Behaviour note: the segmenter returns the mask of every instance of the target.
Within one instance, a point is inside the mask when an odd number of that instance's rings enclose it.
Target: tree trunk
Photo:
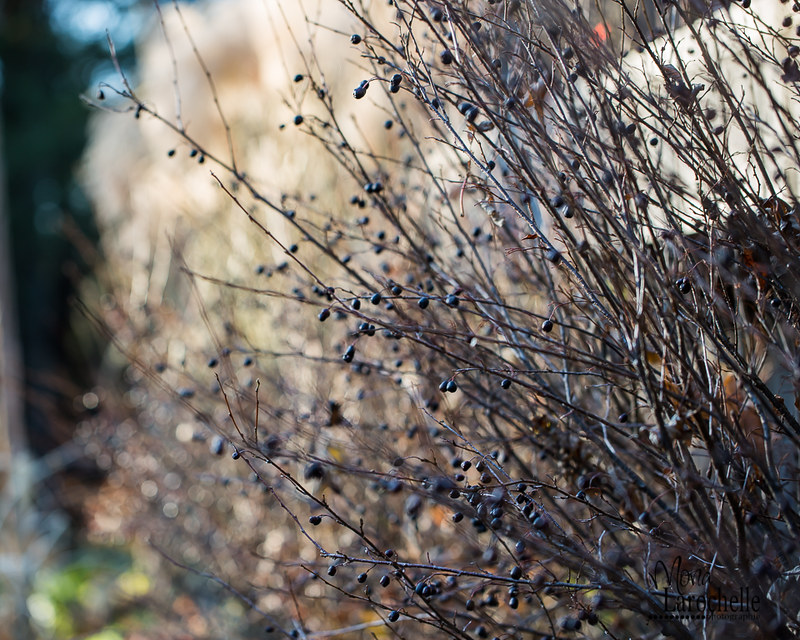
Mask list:
[[[0,622],[5,623],[0,630],[0,640],[10,632],[12,637],[32,637],[28,618],[25,614],[27,591],[27,578],[25,564],[26,543],[20,536],[20,515],[28,507],[30,470],[24,423],[24,374],[22,354],[18,333],[12,260],[10,253],[8,206],[4,157],[0,151],[0,507],[3,519],[0,523],[0,553],[3,557],[6,580],[11,579],[12,594],[0,608]],[[0,118],[0,150],[4,149],[2,122]],[[7,625],[6,615],[11,615],[11,626]]]
[[[13,271],[10,253],[8,210],[6,194],[5,164],[0,156],[0,458],[2,462],[0,469],[0,490],[6,490],[7,476],[10,469],[9,463],[15,454],[23,454],[27,448],[25,440],[23,398],[24,372],[20,345],[18,336]],[[0,150],[2,147],[2,126],[0,122]]]

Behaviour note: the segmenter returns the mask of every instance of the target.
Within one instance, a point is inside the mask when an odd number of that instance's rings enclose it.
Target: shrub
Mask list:
[[[796,591],[799,516],[797,499],[798,207],[793,187],[797,122],[793,38],[754,7],[711,13],[695,6],[609,3],[585,12],[559,1],[415,4],[394,0],[384,7],[343,2],[355,26],[338,27],[283,69],[288,108],[267,115],[262,73],[235,75],[280,57],[266,37],[251,51],[240,23],[238,63],[223,65],[200,46],[155,48],[160,66],[195,60],[197,82],[211,89],[208,121],[169,117],[125,81],[116,91],[137,126],[157,126],[136,161],[116,165],[117,187],[108,186],[112,164],[99,160],[122,134],[104,118],[90,162],[101,208],[122,193],[106,224],[112,294],[95,313],[129,362],[125,399],[81,431],[116,456],[113,487],[140,487],[118,515],[130,537],[145,530],[165,558],[224,587],[246,605],[236,633],[256,624],[293,637],[362,636],[394,631],[427,637],[697,636],[788,637],[799,630]],[[180,210],[187,220],[167,246],[158,227],[171,217]],[[288,153],[282,164],[259,165],[259,152],[272,144]],[[221,633],[222,618],[197,616],[198,635]],[[225,4],[216,16],[252,16],[248,3]],[[721,56],[696,36],[712,25]],[[318,21],[290,23],[295,34]],[[199,21],[186,32],[211,33]],[[358,127],[344,126],[351,109]]]

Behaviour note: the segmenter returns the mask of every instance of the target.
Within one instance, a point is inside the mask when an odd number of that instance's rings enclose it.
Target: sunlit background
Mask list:
[[[99,470],[69,442],[80,416],[97,408],[98,398],[90,389],[104,350],[103,339],[76,310],[72,298],[101,258],[96,249],[97,234],[90,207],[74,173],[86,143],[86,124],[90,112],[80,97],[94,94],[98,84],[114,75],[108,53],[107,34],[113,39],[122,63],[133,69],[133,42],[152,12],[152,2],[132,0],[8,0],[0,3],[0,73],[3,186],[0,196],[0,246],[0,325],[3,331],[0,436],[2,459],[0,511],[0,638],[89,638],[111,640],[127,636],[126,629],[146,628],[146,623],[125,622],[147,616],[141,606],[126,610],[124,596],[145,596],[149,590],[148,578],[136,567],[128,549],[91,545],[83,535],[79,509],[84,489],[99,480]]]
[[[214,519],[235,510],[237,519],[254,516],[245,494],[219,498],[203,486],[188,486],[179,461],[171,472],[169,457],[133,443],[134,432],[142,430],[122,405],[128,401],[140,407],[154,400],[128,397],[127,361],[109,347],[108,336],[86,316],[84,304],[102,306],[110,288],[101,275],[118,256],[105,255],[90,196],[81,186],[93,180],[85,156],[90,143],[92,115],[101,104],[114,106],[114,89],[121,84],[109,52],[109,39],[128,80],[138,85],[136,45],[157,23],[153,0],[23,0],[0,2],[0,40],[3,184],[0,200],[0,314],[3,340],[0,352],[0,452],[2,459],[0,510],[0,640],[85,638],[91,640],[252,637],[253,625],[242,602],[211,579],[174,567],[146,544],[147,509],[153,508],[168,527],[159,533],[170,543],[170,526],[178,512],[178,488],[192,496]],[[120,126],[122,133],[106,146],[95,130],[95,157],[112,166],[120,152],[129,164],[148,160],[120,140],[136,140],[142,123],[130,114],[104,121],[107,127]],[[167,145],[174,143],[188,160],[189,148],[152,132],[148,152],[167,162]],[[221,71],[247,89],[253,70],[239,61]],[[278,520],[264,548],[294,548]],[[134,460],[139,467],[135,479],[110,479],[112,465],[123,469]],[[151,51],[151,77],[163,72],[170,92],[171,68]],[[169,430],[183,446],[193,441],[193,426],[181,423]],[[153,231],[145,226],[130,226],[122,248]],[[91,429],[102,421],[111,433],[107,450]],[[210,523],[214,548],[232,543]],[[194,171],[208,190],[208,168],[194,162]],[[162,175],[163,180],[184,180],[185,165],[172,163],[178,175]],[[203,546],[186,546],[184,558],[203,554]],[[285,69],[280,67],[275,83],[292,85]],[[104,165],[107,174],[94,184],[99,192],[115,168]],[[172,220],[154,233],[163,241],[171,231]],[[374,113],[373,128],[382,132],[385,115]],[[295,112],[270,97],[290,122]],[[229,65],[231,44],[220,56],[221,65]],[[239,30],[238,18],[229,21],[229,35]],[[255,145],[274,155],[279,152],[255,139]],[[200,520],[189,518],[190,525],[200,529]],[[269,606],[282,609],[280,598]],[[209,446],[197,445],[206,457]],[[240,544],[244,556],[252,551]],[[121,397],[110,397],[115,387]]]

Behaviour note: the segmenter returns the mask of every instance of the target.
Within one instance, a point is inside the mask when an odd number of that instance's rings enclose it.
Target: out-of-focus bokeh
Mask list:
[[[126,614],[120,610],[121,595],[142,592],[144,578],[136,571],[127,548],[92,545],[82,534],[81,505],[103,473],[73,441],[76,423],[99,406],[93,387],[105,348],[105,340],[81,315],[72,300],[82,286],[85,292],[95,287],[91,273],[100,260],[93,214],[75,173],[86,143],[89,111],[81,98],[113,73],[105,32],[113,36],[122,65],[132,65],[134,40],[152,10],[152,3],[135,0],[8,0],[0,3],[0,139],[0,331],[0,639],[89,637],[109,639],[123,637],[113,631],[113,623]]]
[[[252,630],[242,603],[214,581],[173,566],[147,545],[149,532],[157,540],[169,540],[174,495],[184,496],[204,460],[168,459],[146,449],[164,431],[150,433],[129,419],[129,407],[142,408],[133,371],[91,316],[93,308],[103,308],[109,291],[122,292],[125,310],[145,325],[158,296],[187,294],[170,289],[180,265],[172,262],[169,241],[181,240],[181,207],[199,206],[190,213],[206,239],[211,238],[220,194],[210,190],[208,167],[199,167],[190,175],[178,164],[174,172],[148,172],[136,162],[163,156],[171,143],[159,124],[112,112],[121,105],[112,87],[123,86],[109,51],[109,39],[128,81],[168,108],[174,74],[158,22],[159,11],[151,0],[13,0],[0,3],[0,82],[3,180],[0,195],[0,489],[0,640],[30,638],[113,640],[126,638],[234,637]],[[275,183],[274,170],[288,154],[296,158],[291,166],[311,171],[319,159],[291,142],[279,150],[257,136],[263,128],[278,132],[277,118],[292,119],[292,112],[277,92],[291,83],[283,57],[252,62],[259,30],[282,31],[258,12],[267,4],[218,2],[199,23],[191,1],[181,3],[188,23],[219,84],[222,101],[242,141],[253,141],[248,153]],[[213,103],[195,78],[182,91],[202,99],[181,108],[192,131],[210,135],[212,151],[226,144]],[[232,510],[265,516],[277,506],[271,503],[253,512],[244,493],[236,500],[217,504],[212,493],[198,486],[189,492],[205,506],[202,522],[191,518],[200,533],[212,532]],[[182,40],[179,63],[204,82],[170,2],[161,3],[170,36]],[[114,272],[129,256],[108,257],[104,250],[136,252],[137,246],[146,252],[155,247],[144,286],[138,273]],[[125,173],[135,166],[145,188],[141,194],[127,192],[130,175],[114,175],[117,162]],[[221,533],[209,547],[219,550],[233,543],[246,556],[252,547]],[[150,219],[126,220],[128,211],[148,209],[137,198],[153,196]],[[254,97],[268,112],[254,111],[248,89],[255,84],[275,92]],[[286,524],[276,518],[271,544],[282,546]],[[229,255],[251,273],[252,250]],[[281,48],[290,56],[300,45],[285,31]],[[257,25],[231,8],[235,4],[262,18]],[[194,435],[186,423],[174,433],[183,444]],[[210,548],[203,544],[182,549],[184,559]],[[98,423],[114,434],[107,443],[96,437]],[[239,227],[228,241],[248,240]],[[286,557],[297,556],[294,543],[286,542]],[[147,531],[158,519],[168,527]],[[368,122],[343,124],[352,131]],[[174,414],[164,411],[159,419],[169,422]],[[299,6],[291,19],[301,25]],[[342,84],[338,91],[349,96],[351,88]],[[182,156],[190,153],[184,144],[176,149]],[[116,329],[124,337],[126,317]],[[250,35],[237,43],[239,31]],[[103,243],[102,231],[114,239]],[[154,180],[166,188],[153,190]]]

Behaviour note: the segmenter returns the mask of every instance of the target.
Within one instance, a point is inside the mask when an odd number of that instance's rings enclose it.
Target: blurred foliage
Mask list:
[[[33,451],[40,455],[71,439],[80,399],[92,380],[105,346],[69,303],[79,282],[86,283],[100,256],[95,249],[97,232],[89,205],[74,175],[86,142],[87,109],[80,98],[92,79],[109,71],[110,65],[105,37],[59,22],[66,12],[78,20],[102,5],[119,14],[134,7],[139,0],[96,2],[60,0],[15,0],[0,2],[0,87],[3,146],[0,161],[6,174],[5,210],[0,222],[9,226],[11,249],[10,262],[16,282],[16,308],[25,364],[26,436]],[[81,531],[69,531],[61,506],[75,516],[85,490],[80,485],[97,477],[94,465],[65,448],[30,464],[24,454],[13,461],[14,488],[0,496],[0,554],[0,591],[4,601],[0,613],[0,638],[67,638],[101,629],[122,600],[142,596],[142,574],[132,570],[128,551],[83,546]],[[130,24],[117,49],[125,64],[133,58]],[[123,637],[115,631],[105,630],[90,637],[106,639]]]
[[[85,3],[29,1],[0,4],[0,57],[3,67],[2,114],[5,135],[3,152],[7,173],[10,233],[12,241],[13,267],[17,280],[17,304],[29,392],[28,421],[30,445],[40,453],[70,438],[71,397],[90,384],[92,364],[97,362],[102,348],[94,335],[84,329],[67,303],[78,281],[87,275],[96,260],[91,248],[98,238],[90,207],[73,174],[86,141],[87,110],[79,98],[92,79],[109,64],[104,40],[78,38],[61,30],[51,19],[51,12],[63,4],[70,4],[76,12]],[[132,57],[130,41],[119,48],[124,63]],[[122,0],[116,4],[123,8],[130,3]]]
[[[124,598],[145,596],[149,590],[150,580],[142,573],[132,568],[130,555],[121,550],[88,547],[80,550],[63,565],[42,571],[35,581],[33,593],[28,597],[28,607],[35,622],[48,636],[55,638],[70,638],[78,634],[85,634],[97,620],[107,621],[111,610]],[[121,637],[118,633],[108,630],[102,635],[90,636],[101,638]]]

